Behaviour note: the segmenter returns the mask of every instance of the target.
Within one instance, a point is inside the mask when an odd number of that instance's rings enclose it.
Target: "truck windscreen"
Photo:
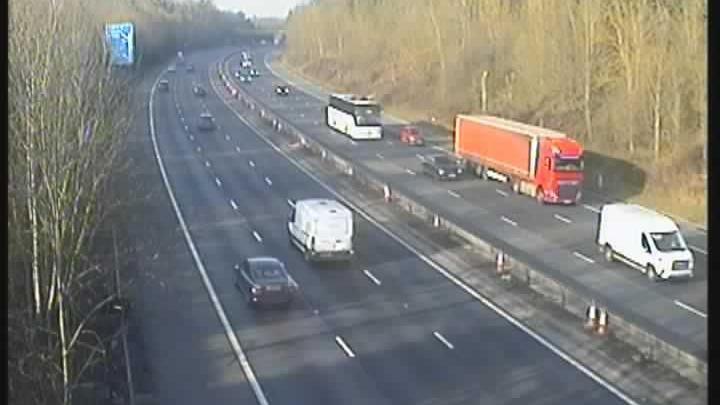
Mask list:
[[[565,158],[555,157],[555,172],[571,172],[582,171],[584,167],[584,161],[582,157],[574,158]]]

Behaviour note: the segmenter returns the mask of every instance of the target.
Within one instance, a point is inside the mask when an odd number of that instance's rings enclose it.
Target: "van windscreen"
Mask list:
[[[673,232],[655,233],[650,233],[650,235],[656,248],[661,252],[678,251],[682,251],[687,249],[678,231]]]

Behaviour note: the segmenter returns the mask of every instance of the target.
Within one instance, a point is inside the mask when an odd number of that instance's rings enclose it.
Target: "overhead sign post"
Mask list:
[[[107,24],[105,28],[106,41],[110,48],[111,56],[111,64],[119,66],[128,66],[133,65],[134,61],[135,43],[135,32],[133,23],[119,23],[115,24]]]

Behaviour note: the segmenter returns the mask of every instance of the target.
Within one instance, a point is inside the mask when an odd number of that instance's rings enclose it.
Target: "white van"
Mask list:
[[[676,224],[668,217],[638,205],[617,203],[604,205],[600,211],[597,238],[597,242],[608,261],[618,260],[647,274],[648,278],[652,280],[693,276],[694,259]]]
[[[354,253],[352,240],[354,228],[352,211],[335,200],[325,199],[304,199],[295,202],[288,221],[288,229],[290,241],[303,252],[306,260],[349,260]]]

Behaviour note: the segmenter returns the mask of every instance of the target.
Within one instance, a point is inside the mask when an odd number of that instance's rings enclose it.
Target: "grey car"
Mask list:
[[[264,305],[278,305],[289,306],[298,292],[298,285],[290,275],[283,262],[273,257],[254,257],[245,259],[240,265],[235,266],[235,286],[242,294],[247,304],[253,307]]]
[[[203,131],[211,131],[215,129],[215,124],[213,116],[209,113],[202,113],[199,118],[199,120],[197,126],[198,130]]]
[[[464,166],[463,161],[455,157],[443,154],[436,155],[426,156],[426,157],[422,164],[423,173],[439,180],[457,180],[464,174]]]

